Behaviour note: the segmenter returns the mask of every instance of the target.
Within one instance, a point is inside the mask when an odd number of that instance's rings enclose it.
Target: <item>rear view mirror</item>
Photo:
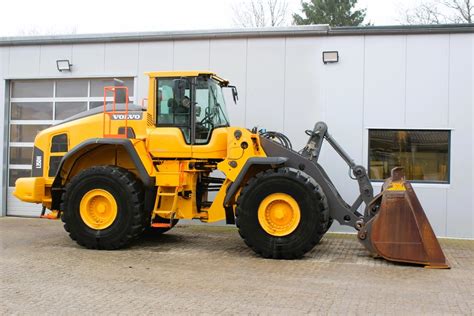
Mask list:
[[[237,87],[232,85],[229,85],[226,87],[231,88],[232,92],[232,96],[233,96],[234,103],[237,103],[238,99],[238,94]]]
[[[196,117],[199,117],[201,114],[201,107],[197,105],[195,107],[195,113]]]

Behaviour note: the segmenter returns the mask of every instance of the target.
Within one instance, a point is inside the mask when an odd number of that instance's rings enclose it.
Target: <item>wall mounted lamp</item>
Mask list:
[[[72,65],[69,60],[57,60],[56,62],[58,71],[60,72],[67,71],[71,71],[71,67]]]
[[[339,56],[338,51],[323,51],[322,55],[323,61],[324,64],[331,63],[337,63],[339,60]]]

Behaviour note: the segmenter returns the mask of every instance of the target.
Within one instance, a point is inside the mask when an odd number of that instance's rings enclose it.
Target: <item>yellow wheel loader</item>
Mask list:
[[[396,168],[385,182],[382,192],[375,196],[365,168],[356,164],[328,132],[327,124],[320,122],[306,132],[309,138],[306,146],[298,152],[293,150],[287,137],[277,132],[266,132],[230,126],[222,89],[230,88],[235,101],[238,97],[235,86],[211,72],[190,71],[186,72],[149,72],[148,109],[128,103],[128,90],[120,85],[104,88],[104,106],[78,114],[39,133],[35,139],[31,177],[17,179],[14,195],[22,201],[43,204],[43,213],[49,208],[48,218],[61,218],[70,237],[84,247],[96,249],[118,249],[126,246],[147,230],[160,234],[170,229],[181,219],[195,219],[209,223],[225,220],[227,224],[236,224],[244,242],[262,257],[280,259],[300,258],[317,244],[335,220],[358,231],[358,238],[371,254],[393,261],[414,263],[436,268],[449,268],[445,257],[411,185],[404,180],[403,169]],[[352,205],[345,202],[318,161],[323,142],[328,142],[348,165],[353,178],[358,184],[360,195]]]

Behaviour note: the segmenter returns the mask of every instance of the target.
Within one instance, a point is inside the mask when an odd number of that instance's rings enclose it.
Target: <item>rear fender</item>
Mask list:
[[[110,164],[123,166],[136,174],[143,184],[145,188],[151,188],[155,185],[154,177],[151,176],[153,172],[153,163],[146,151],[144,142],[139,140],[98,138],[94,138],[83,142],[76,146],[63,157],[58,167],[58,170],[52,185],[52,194],[53,202],[52,209],[59,209],[60,200],[62,192],[62,189],[69,180],[82,169],[97,165]]]

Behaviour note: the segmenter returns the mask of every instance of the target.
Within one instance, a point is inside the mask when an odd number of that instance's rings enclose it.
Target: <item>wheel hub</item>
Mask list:
[[[96,230],[102,230],[108,228],[116,220],[118,209],[116,201],[112,194],[105,190],[101,189],[93,189],[86,193],[81,200],[80,205],[80,215],[84,223],[89,227]]]
[[[258,211],[258,219],[261,226],[268,234],[275,236],[285,236],[293,232],[297,227],[300,221],[301,213],[298,204],[293,197],[284,193],[274,193],[267,196],[260,204]]]

